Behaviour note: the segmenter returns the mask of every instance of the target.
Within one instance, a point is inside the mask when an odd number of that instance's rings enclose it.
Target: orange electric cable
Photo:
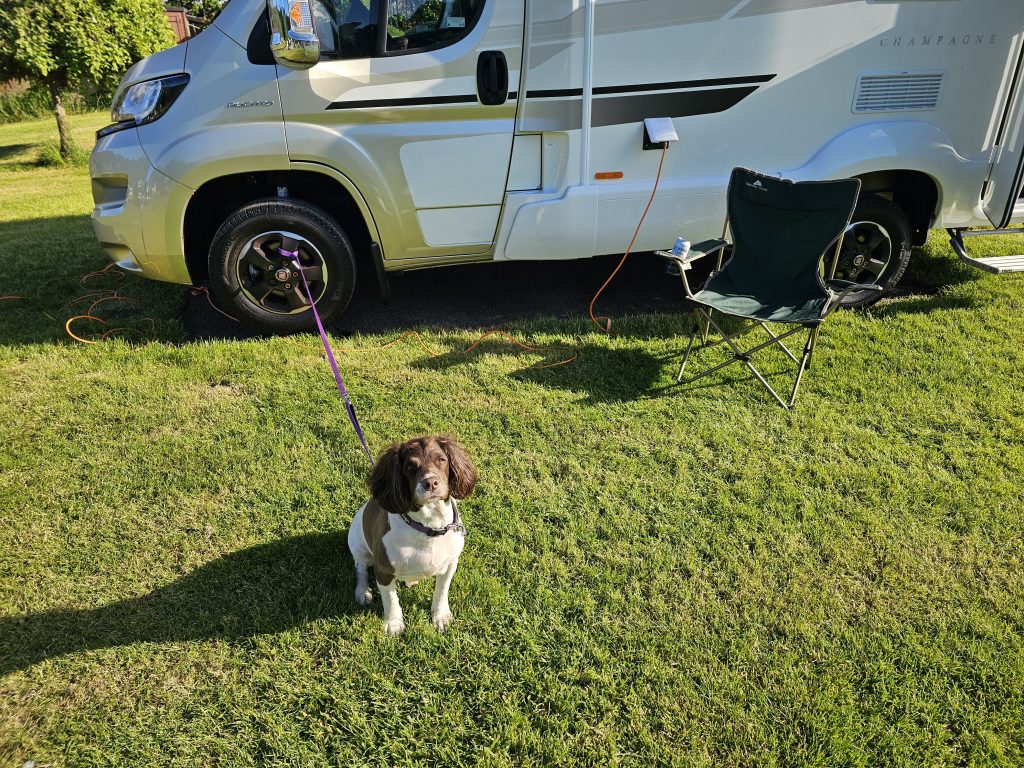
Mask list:
[[[110,273],[107,271],[116,266],[113,262],[102,269],[93,271],[86,274],[80,279],[80,285],[86,285],[90,279],[103,275],[112,275],[118,280],[123,280],[125,276],[125,272],[116,272]]]
[[[665,157],[668,149],[667,141],[663,148],[654,185],[649,199],[627,248],[621,260],[591,300],[588,311],[590,320],[606,333],[610,333],[611,327],[611,318],[602,316],[595,317],[593,308],[598,298],[620,270],[629,256],[643,223],[650,208],[657,190]],[[601,320],[605,321],[602,326]]]
[[[205,295],[207,301],[212,308],[222,315],[235,322],[239,322],[236,318],[225,312],[215,305],[211,297],[208,288],[202,286],[199,286],[191,288],[191,295],[195,296],[200,294]]]
[[[98,298],[110,294],[110,291],[99,291],[95,292],[87,293],[75,298],[61,306],[60,309],[62,310],[66,309],[79,302],[93,298]]]
[[[68,319],[65,325],[65,329],[68,335],[73,339],[81,343],[88,344],[97,344],[98,342],[94,340],[86,339],[76,335],[71,329],[71,326],[74,321],[82,319],[87,319],[99,322],[104,325],[107,325],[107,321],[95,316],[86,314],[74,316]]]
[[[428,354],[432,356],[438,356],[440,353],[432,349],[428,346],[420,333],[415,330],[409,330],[397,338],[391,341],[379,346],[363,348],[339,348],[337,351],[344,354],[353,353],[362,353],[385,350],[410,337],[415,337],[420,347]]]
[[[483,334],[472,344],[461,352],[461,354],[467,354],[479,345],[486,338],[493,335],[500,335],[515,345],[525,350],[539,352],[544,351],[542,348],[534,347],[519,341],[508,333],[500,329],[491,329]],[[530,366],[539,369],[544,369],[556,367],[573,362],[578,356],[578,352],[573,350],[572,355],[568,358],[555,363],[541,366]],[[553,349],[563,351],[568,351],[572,348],[566,347],[552,347],[548,349]]]
[[[119,296],[115,294],[104,296],[102,296],[91,303],[86,312],[87,315],[91,314],[96,306],[101,303],[108,301],[120,301],[125,302],[138,303],[135,298]]]
[[[89,306],[80,314],[70,317],[65,324],[65,331],[71,339],[84,344],[96,344],[116,333],[125,332],[146,336],[145,332],[137,328],[129,327],[119,327],[107,328],[104,332],[93,338],[85,338],[75,333],[71,326],[80,320],[89,320],[108,326],[108,321],[93,313],[98,305],[108,302],[125,302],[136,305],[140,303],[137,298],[122,295],[122,291],[139,282],[138,278],[123,283],[128,274],[116,269],[116,264],[111,263],[102,269],[86,273],[79,279],[79,284],[92,289],[64,304],[60,309],[65,310],[77,304],[89,302]],[[91,284],[94,279],[108,276],[118,283],[117,287],[99,288]],[[156,323],[151,317],[142,316],[141,320],[150,323],[151,336],[155,336]]]

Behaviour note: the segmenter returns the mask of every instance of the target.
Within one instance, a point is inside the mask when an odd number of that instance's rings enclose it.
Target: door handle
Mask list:
[[[484,51],[478,56],[477,75],[478,97],[481,104],[488,105],[499,105],[505,103],[508,97],[508,67],[503,51]]]

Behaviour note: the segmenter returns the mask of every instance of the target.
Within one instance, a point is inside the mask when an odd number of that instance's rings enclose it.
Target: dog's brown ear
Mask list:
[[[412,510],[412,495],[408,481],[402,470],[401,457],[401,445],[396,443],[389,446],[380,453],[368,481],[369,488],[375,502],[385,510],[401,514]]]
[[[477,481],[477,471],[465,450],[453,439],[447,436],[439,438],[439,442],[448,457],[449,467],[449,493],[457,499],[464,499],[472,493]]]

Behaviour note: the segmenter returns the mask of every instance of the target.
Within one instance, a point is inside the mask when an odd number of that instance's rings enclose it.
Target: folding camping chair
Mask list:
[[[731,174],[727,196],[727,216],[722,239],[700,242],[684,257],[660,250],[658,254],[677,263],[686,297],[699,314],[676,379],[686,385],[736,362],[743,362],[784,408],[791,408],[814,349],[822,321],[838,307],[843,297],[851,291],[881,291],[880,287],[832,279],[846,230],[856,204],[861,182],[856,179],[798,182],[767,176],[736,167]],[[751,362],[752,355],[776,344],[798,367],[788,404],[773,388]],[[733,351],[732,358],[683,381],[683,374],[698,334],[702,335],[702,346],[709,346],[708,333],[712,325]],[[693,261],[717,252],[719,261],[702,289],[694,294],[686,275]],[[743,351],[734,339],[759,325],[771,338]],[[714,312],[751,321],[730,337],[714,318]],[[809,332],[800,360],[782,342],[803,329]],[[726,233],[731,230],[733,237],[732,255],[723,267]],[[777,335],[767,326],[769,322],[796,326]],[[827,267],[828,280],[823,280],[821,261],[831,253],[833,258]]]

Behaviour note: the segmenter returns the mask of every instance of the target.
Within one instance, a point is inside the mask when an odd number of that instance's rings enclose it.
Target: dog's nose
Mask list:
[[[422,478],[421,483],[425,490],[431,491],[436,490],[439,486],[439,479],[433,475],[427,475]]]

